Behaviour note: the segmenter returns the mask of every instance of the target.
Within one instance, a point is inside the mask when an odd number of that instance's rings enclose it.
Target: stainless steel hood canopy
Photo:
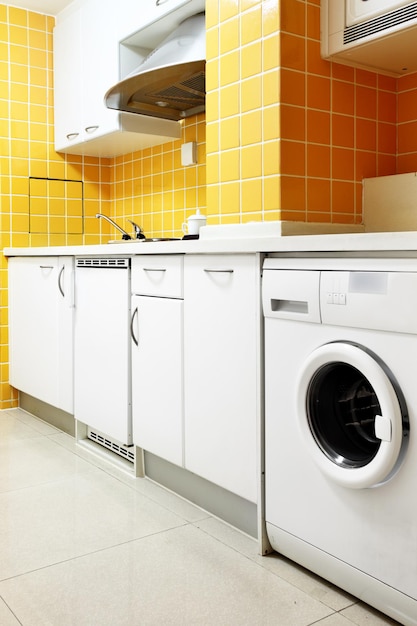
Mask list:
[[[185,20],[128,76],[110,89],[105,96],[106,106],[112,109],[167,119],[179,120],[205,110],[205,13],[200,13]]]

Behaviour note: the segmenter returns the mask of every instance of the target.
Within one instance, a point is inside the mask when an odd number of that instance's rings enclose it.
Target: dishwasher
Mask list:
[[[86,425],[88,438],[130,461],[134,461],[133,454],[129,449],[132,444],[131,390],[130,361],[130,317],[131,313],[130,296],[130,258],[95,258],[77,257],[75,264],[74,376],[74,418]]]

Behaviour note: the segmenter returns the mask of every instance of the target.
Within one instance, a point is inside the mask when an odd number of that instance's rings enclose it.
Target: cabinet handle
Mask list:
[[[166,268],[143,268],[143,271],[148,272],[166,272]]]
[[[233,274],[235,270],[231,269],[223,269],[219,268],[213,269],[207,268],[203,270],[205,271],[203,272],[210,273],[226,273]]]
[[[160,6],[164,4],[170,0],[156,0],[156,6]]]
[[[138,339],[135,337],[133,328],[135,317],[137,317],[138,313],[138,308],[137,306],[131,318],[131,323],[130,327],[131,337],[136,346],[138,346]]]
[[[71,141],[72,140],[76,139],[79,135],[78,131],[73,133],[68,133],[66,136],[67,139]]]
[[[94,126],[89,126],[85,128],[85,132],[90,133],[92,133],[98,130],[99,126],[97,125],[92,125]]]
[[[64,273],[65,267],[64,265],[63,265],[59,273],[58,278],[58,287],[61,294],[64,299],[65,297],[65,293],[62,286],[62,278]]]

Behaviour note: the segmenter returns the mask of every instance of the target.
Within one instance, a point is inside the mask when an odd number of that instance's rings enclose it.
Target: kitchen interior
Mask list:
[[[413,371],[415,329],[417,120],[416,3],[399,0],[177,0],[136,2],[24,0],[0,5],[0,51],[1,345],[0,496],[2,500],[0,588],[1,624],[270,624],[307,625],[417,624],[416,507],[412,499],[416,455]],[[129,109],[115,90],[178,25],[205,13],[204,104],[178,117],[170,111]],[[337,414],[339,431],[326,421]]]

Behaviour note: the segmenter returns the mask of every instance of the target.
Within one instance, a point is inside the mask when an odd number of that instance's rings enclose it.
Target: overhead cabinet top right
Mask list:
[[[349,65],[364,68],[394,76],[400,76],[417,71],[417,3],[404,0],[321,0],[321,53],[323,58]]]

